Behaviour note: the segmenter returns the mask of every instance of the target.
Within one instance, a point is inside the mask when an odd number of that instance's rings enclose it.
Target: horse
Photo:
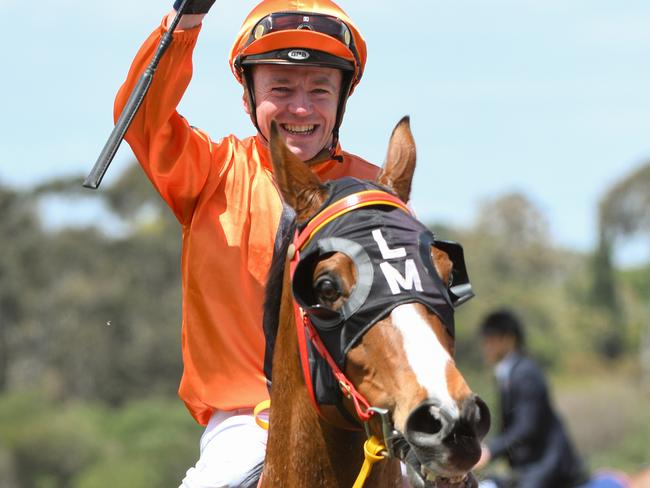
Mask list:
[[[267,286],[265,317],[271,316],[272,341],[266,355],[272,359],[270,428],[260,487],[352,487],[402,487],[401,460],[404,464],[411,487],[466,488],[478,486],[471,470],[480,457],[480,442],[489,430],[490,414],[486,404],[471,390],[454,362],[453,308],[473,295],[464,268],[462,249],[457,244],[437,240],[407,208],[415,166],[415,145],[407,116],[396,125],[390,138],[386,160],[375,182],[347,178],[322,184],[309,167],[286,147],[274,122],[271,127],[270,150],[275,180],[284,202],[295,211],[292,225],[278,243]],[[369,440],[375,440],[375,451],[368,453]],[[371,462],[385,457],[370,470]]]

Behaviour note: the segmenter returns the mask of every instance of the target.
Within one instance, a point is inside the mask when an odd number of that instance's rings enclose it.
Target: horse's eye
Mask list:
[[[314,287],[319,303],[330,305],[341,297],[341,293],[339,285],[335,280],[328,276],[325,276],[318,278],[314,284]]]

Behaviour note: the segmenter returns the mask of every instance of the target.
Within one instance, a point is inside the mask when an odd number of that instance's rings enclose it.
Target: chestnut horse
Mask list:
[[[454,361],[453,306],[464,299],[451,293],[450,282],[460,264],[450,259],[451,250],[412,217],[404,202],[408,202],[415,165],[415,146],[406,116],[395,128],[391,137],[386,161],[375,183],[348,178],[323,185],[308,167],[288,150],[273,124],[270,145],[275,179],[285,203],[294,209],[299,234],[290,233],[270,273],[265,311],[269,313],[269,296],[277,295],[277,316],[273,350],[270,427],[261,487],[352,487],[364,461],[364,443],[369,436],[381,441],[386,459],[374,465],[365,487],[402,487],[401,461],[405,463],[410,484],[416,487],[463,488],[477,486],[471,470],[480,457],[480,442],[490,427],[488,406],[470,390]],[[381,296],[374,289],[383,285]]]

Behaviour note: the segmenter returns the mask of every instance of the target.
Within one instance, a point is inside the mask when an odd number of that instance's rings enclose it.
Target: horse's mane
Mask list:
[[[269,387],[271,383],[271,367],[273,351],[278,328],[278,322],[280,311],[281,299],[283,291],[283,279],[287,253],[289,246],[292,242],[296,226],[295,213],[292,208],[284,205],[276,236],[273,256],[266,283],[263,313],[263,326],[266,342],[264,365],[264,369]]]

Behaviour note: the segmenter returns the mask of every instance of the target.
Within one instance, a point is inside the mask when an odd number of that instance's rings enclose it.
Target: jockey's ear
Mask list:
[[[326,197],[326,190],[317,177],[306,164],[290,151],[280,135],[276,121],[271,122],[270,135],[270,150],[275,180],[279,190],[285,202],[295,210],[299,222],[306,221],[320,208]]]
[[[410,197],[411,185],[415,168],[416,156],[416,152],[415,143],[410,128],[409,117],[405,116],[397,124],[392,133],[389,144],[386,160],[377,178],[377,183],[387,187],[396,193],[399,198],[404,202],[408,202]]]
[[[245,113],[248,115],[252,114],[251,113],[250,106],[250,98],[246,90],[245,90],[242,96],[242,100]]]

